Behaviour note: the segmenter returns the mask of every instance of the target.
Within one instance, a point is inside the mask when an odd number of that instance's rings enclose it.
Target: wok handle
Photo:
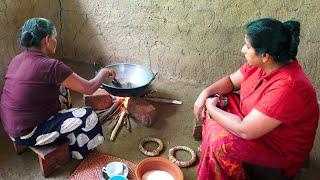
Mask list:
[[[154,80],[155,80],[155,79],[158,74],[158,72],[154,73],[154,75],[151,80],[150,83]]]

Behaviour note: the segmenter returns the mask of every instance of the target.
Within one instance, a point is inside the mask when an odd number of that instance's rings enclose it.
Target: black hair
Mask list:
[[[34,18],[32,18],[26,21],[22,27],[21,32],[19,37],[19,41],[20,45],[26,48],[34,47],[36,48],[40,48],[41,44],[41,40],[47,36],[50,36],[54,34],[55,28],[53,24],[50,20],[44,18],[38,17]]]
[[[300,23],[297,21],[290,21],[282,22],[278,20],[269,18],[262,18],[264,19],[259,19],[251,22],[246,25],[246,31],[247,39],[255,50],[257,55],[260,55],[264,53],[271,55],[274,61],[279,64],[287,64],[292,60],[296,60],[296,57],[300,40],[299,38],[300,32]]]

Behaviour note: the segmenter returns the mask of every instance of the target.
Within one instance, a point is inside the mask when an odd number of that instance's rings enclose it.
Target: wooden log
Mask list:
[[[102,125],[103,124],[108,120],[110,119],[110,115],[111,116],[116,113],[116,112],[121,105],[121,102],[117,100],[117,101],[112,104],[112,106],[111,106],[107,109],[100,111],[96,111],[97,115],[98,115],[99,121]]]
[[[152,104],[142,98],[130,98],[127,109],[129,113],[136,121],[138,123],[142,124],[143,126],[150,127],[153,125],[156,119],[156,113],[157,115],[156,109]]]
[[[111,137],[110,135],[110,140],[113,141],[114,141],[115,135],[117,134],[118,130],[122,124],[122,122],[126,113],[126,112],[124,109],[121,113],[119,120],[118,120],[116,125],[112,132]]]
[[[127,116],[127,129],[130,133],[131,131],[131,125],[130,118],[131,117]]]
[[[182,101],[171,99],[160,98],[152,97],[144,97],[144,99],[149,101],[161,103],[173,104],[180,105],[182,104]]]

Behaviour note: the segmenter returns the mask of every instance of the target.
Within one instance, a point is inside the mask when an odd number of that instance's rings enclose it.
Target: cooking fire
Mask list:
[[[115,119],[117,123],[116,124],[112,131],[110,138],[111,141],[113,141],[121,125],[127,125],[127,129],[130,130],[130,121],[129,114],[127,110],[128,104],[128,100],[129,102],[130,97],[126,97],[120,102],[122,102],[118,109],[120,110],[115,111],[116,113],[113,118]]]
[[[86,96],[84,100],[86,105],[94,107],[95,110],[99,118],[100,123],[103,124],[107,122],[108,126],[111,127],[111,132],[110,141],[114,141],[118,133],[122,127],[126,127],[126,128],[130,133],[132,129],[132,120],[134,120],[137,124],[142,126],[151,127],[155,121],[157,112],[155,106],[149,101],[160,103],[179,104],[183,103],[180,101],[155,97],[150,97],[156,90],[150,90],[141,97],[123,97],[113,96],[108,93],[105,90],[101,89],[91,96]]]

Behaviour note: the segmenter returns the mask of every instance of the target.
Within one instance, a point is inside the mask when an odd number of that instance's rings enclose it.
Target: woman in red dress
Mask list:
[[[198,169],[198,179],[203,180],[208,179],[246,179],[246,174],[243,167],[243,163],[255,164],[265,167],[282,169],[284,174],[289,177],[294,176],[301,167],[312,148],[319,117],[319,109],[315,89],[301,67],[296,57],[299,43],[300,23],[296,21],[281,22],[277,20],[265,18],[253,21],[246,26],[245,43],[242,50],[247,61],[241,68],[232,74],[221,79],[203,90],[198,97],[194,106],[194,114],[198,119],[202,114],[203,120],[203,125],[201,151],[202,155]],[[228,106],[222,107],[218,97],[211,97],[215,94],[220,94],[227,98]],[[233,94],[232,91],[240,90],[240,95]]]

